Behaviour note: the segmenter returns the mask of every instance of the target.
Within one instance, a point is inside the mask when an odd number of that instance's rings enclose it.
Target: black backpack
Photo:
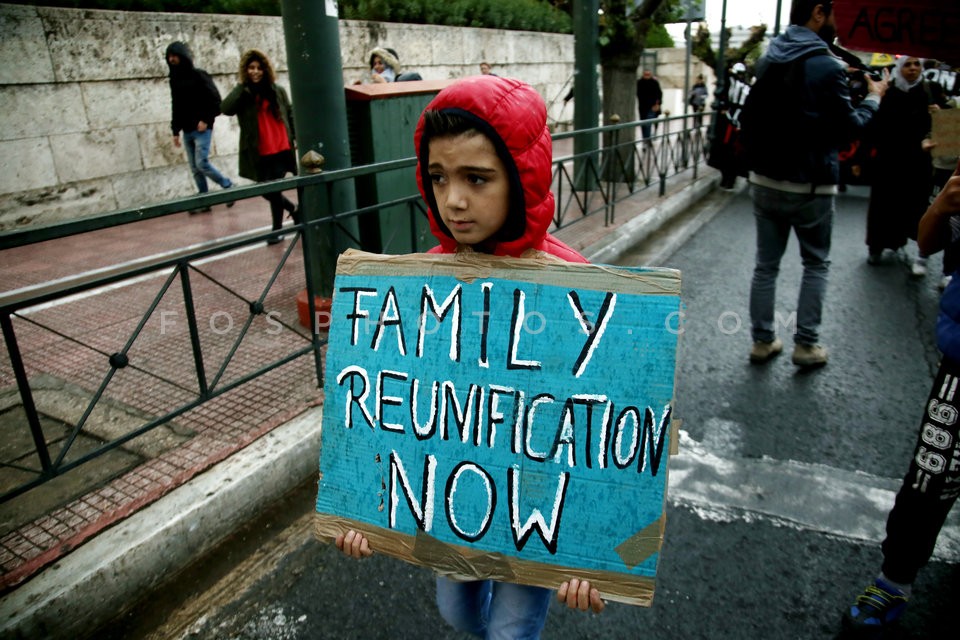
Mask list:
[[[804,114],[803,97],[805,74],[805,61],[811,57],[828,54],[828,50],[824,48],[811,51],[789,62],[769,64],[756,79],[739,114],[740,134],[739,139],[748,169],[775,180],[789,180],[798,174],[798,168],[805,162],[805,155],[802,151],[811,147],[811,137],[818,138],[822,135],[815,130],[816,122]]]
[[[221,114],[221,96],[218,89],[211,76],[205,71],[201,69],[196,69],[198,76],[200,79],[201,89],[204,93],[205,102],[204,103],[207,109],[211,112],[214,117]]]

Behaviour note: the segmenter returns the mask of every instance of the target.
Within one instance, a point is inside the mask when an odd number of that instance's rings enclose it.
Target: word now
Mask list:
[[[444,511],[451,531],[464,541],[475,542],[483,538],[490,528],[498,505],[498,494],[493,476],[479,465],[466,460],[456,465],[447,478],[443,494]],[[507,470],[508,517],[514,545],[519,552],[535,531],[551,555],[556,553],[564,502],[570,477],[569,471],[558,474],[556,490],[549,508],[549,525],[539,508],[532,508],[529,516],[521,523],[519,466],[514,465]],[[397,529],[397,508],[402,497],[416,521],[416,526],[427,534],[433,532],[436,496],[437,458],[429,454],[423,460],[421,495],[416,497],[407,472],[397,451],[390,453],[389,528]],[[480,487],[480,492],[486,499],[479,506],[474,493],[465,503],[472,518],[477,521],[471,529],[458,517],[457,490],[462,483],[469,481],[471,476]]]

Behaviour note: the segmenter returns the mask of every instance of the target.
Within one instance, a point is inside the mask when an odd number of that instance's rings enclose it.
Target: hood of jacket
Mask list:
[[[495,238],[493,254],[518,256],[530,248],[539,249],[543,247],[554,211],[554,197],[551,191],[552,165],[552,140],[546,124],[546,108],[543,99],[532,87],[518,80],[488,75],[480,75],[463,79],[444,89],[427,105],[426,110],[451,110],[476,121],[478,129],[490,138],[509,175],[511,205],[507,219]],[[457,243],[439,215],[428,170],[429,152],[427,141],[422,139],[424,119],[422,114],[416,128],[414,142],[418,160],[417,182],[421,193],[428,205],[431,230],[445,252],[456,252]]]
[[[398,76],[402,71],[401,65],[397,56],[387,49],[379,47],[371,50],[368,56],[368,62],[372,69],[372,60],[374,56],[379,56],[383,61],[385,65],[393,69]]]
[[[165,56],[171,75],[178,71],[192,70],[194,66],[191,53],[187,44],[176,40],[167,47]],[[170,54],[176,54],[180,59],[180,65],[174,66],[169,64],[168,59]]]
[[[789,25],[782,35],[772,40],[765,56],[769,64],[778,64],[792,61],[812,51],[826,49],[829,45],[813,31],[802,25]]]

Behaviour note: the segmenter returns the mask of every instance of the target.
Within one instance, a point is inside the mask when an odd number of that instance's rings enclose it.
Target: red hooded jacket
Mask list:
[[[546,108],[543,100],[533,88],[518,80],[487,75],[464,78],[444,89],[427,105],[426,110],[450,110],[476,121],[478,129],[489,137],[510,175],[511,185],[511,209],[506,221],[495,239],[494,255],[518,257],[528,249],[540,250],[570,262],[588,262],[582,255],[548,233],[554,210],[554,197],[551,191],[552,173],[552,141],[546,125]],[[428,141],[422,139],[424,120],[422,114],[413,137],[418,159],[417,183],[421,193],[428,205],[431,230],[440,242],[440,247],[431,248],[430,253],[455,253],[458,245],[439,215],[428,170]]]

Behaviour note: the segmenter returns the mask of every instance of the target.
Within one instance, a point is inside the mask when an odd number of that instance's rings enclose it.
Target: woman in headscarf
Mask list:
[[[872,138],[875,154],[871,174],[871,190],[867,221],[868,263],[879,264],[884,249],[898,250],[906,245],[908,239],[916,239],[919,220],[927,207],[932,186],[931,133],[931,112],[946,103],[939,85],[924,81],[922,74],[922,60],[912,56],[902,56],[897,59],[891,85],[883,98],[878,112],[872,123]],[[926,256],[919,253],[911,268],[913,275],[920,277],[926,274]]]
[[[267,56],[259,50],[252,49],[242,54],[239,72],[239,83],[222,101],[221,108],[223,115],[237,115],[240,130],[239,153],[239,175],[260,182],[282,178],[288,173],[297,174],[292,111],[290,101],[284,88],[277,84],[273,68]],[[296,206],[279,191],[263,196],[270,204],[273,231],[281,229],[284,211],[290,213],[295,222],[299,224],[299,214]],[[279,243],[283,236],[270,237],[268,244]]]

